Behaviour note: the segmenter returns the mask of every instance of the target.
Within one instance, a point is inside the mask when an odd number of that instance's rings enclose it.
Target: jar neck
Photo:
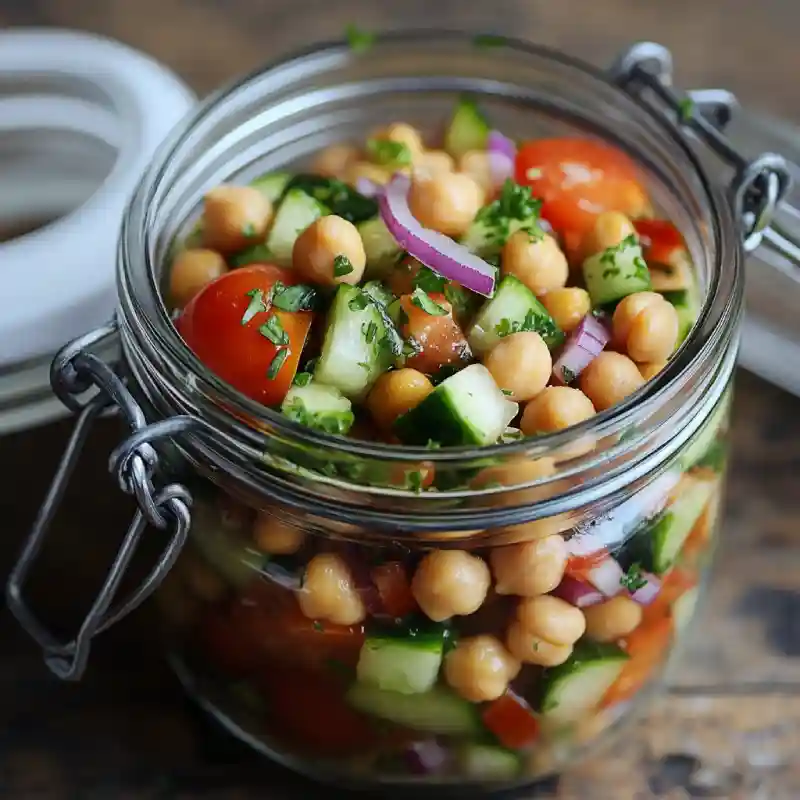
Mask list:
[[[728,206],[676,130],[662,117],[612,85],[603,74],[551,52],[520,43],[508,43],[499,52],[477,49],[468,36],[429,33],[390,36],[365,55],[355,55],[343,45],[322,48],[255,74],[206,102],[164,145],[136,191],[123,226],[119,264],[120,328],[129,368],[157,415],[194,414],[203,417],[216,433],[180,440],[185,457],[203,474],[257,506],[277,502],[340,525],[406,531],[467,530],[501,527],[557,516],[578,520],[584,509],[611,503],[666,468],[715,406],[732,374],[742,302],[741,255]],[[181,341],[158,294],[171,241],[191,225],[204,191],[223,180],[240,179],[299,160],[328,142],[350,138],[372,124],[402,115],[422,124],[445,109],[448,101],[466,90],[479,97],[508,135],[556,132],[601,135],[629,152],[641,165],[656,205],[682,229],[705,295],[702,312],[690,336],[659,376],[618,406],[566,431],[477,450],[404,448],[324,435],[301,427],[239,395],[208,372]],[[419,465],[433,465],[441,491],[416,493],[396,477],[419,469]],[[475,487],[468,477],[486,466],[497,468],[499,486]],[[520,465],[545,461],[552,466],[543,477]]]

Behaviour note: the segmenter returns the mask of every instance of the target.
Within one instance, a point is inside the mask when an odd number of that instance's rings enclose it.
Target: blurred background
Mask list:
[[[671,683],[670,693],[624,744],[552,786],[552,797],[604,799],[713,797],[788,800],[800,797],[800,565],[797,532],[800,504],[796,475],[800,464],[800,400],[747,373],[739,373],[734,421],[734,452],[723,551],[711,597],[696,628],[695,641]],[[82,29],[113,37],[145,52],[177,72],[201,97],[240,74],[313,42],[340,36],[349,23],[365,29],[452,27],[524,37],[604,66],[626,45],[643,38],[658,41],[673,50],[679,87],[728,87],[743,103],[800,124],[799,57],[796,45],[800,4],[791,0],[671,0],[667,3],[631,0],[493,0],[486,2],[411,0],[226,0],[0,0],[0,26],[55,26]],[[151,641],[151,621],[146,609],[99,641],[91,672],[80,686],[61,686],[46,673],[38,654],[4,612],[0,623],[0,796],[14,800],[202,798],[309,797],[321,792],[264,765],[203,724],[181,696]],[[105,565],[130,510],[106,475],[106,456],[116,440],[116,429],[104,426],[94,438],[75,485],[70,490],[55,542],[42,565],[40,593],[44,606],[63,608],[82,603],[80,588],[94,565]],[[0,493],[0,574],[4,575],[24,533],[28,530],[69,432],[67,421],[0,439],[0,462],[10,475]]]

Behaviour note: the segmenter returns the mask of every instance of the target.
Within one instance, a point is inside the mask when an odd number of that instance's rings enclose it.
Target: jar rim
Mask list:
[[[619,404],[571,428],[531,438],[479,447],[449,447],[436,450],[334,436],[307,428],[246,397],[207,371],[177,333],[159,292],[149,243],[149,212],[139,214],[140,230],[134,228],[132,210],[135,205],[148,210],[157,186],[168,174],[168,166],[197,126],[223,102],[230,101],[254,83],[267,78],[280,79],[315,60],[346,55],[359,59],[345,39],[310,46],[254,71],[210,95],[161,146],[136,191],[123,224],[121,270],[119,285],[122,304],[129,303],[136,316],[143,312],[130,279],[131,252],[135,247],[147,266],[149,290],[155,298],[155,317],[145,313],[136,320],[147,328],[145,336],[182,371],[208,384],[219,402],[204,410],[252,446],[263,445],[265,429],[312,448],[329,448],[351,456],[400,462],[415,459],[438,463],[499,456],[529,455],[556,450],[585,435],[607,436],[627,427],[642,408],[657,409],[696,360],[702,360],[732,334],[740,315],[742,286],[740,250],[730,209],[719,189],[713,184],[696,153],[670,120],[642,99],[617,86],[603,70],[574,57],[545,46],[504,36],[493,39],[497,51],[510,50],[582,73],[585,77],[600,82],[632,113],[655,124],[682,153],[698,181],[713,224],[707,233],[714,246],[714,263],[709,265],[710,278],[701,312],[689,336],[661,373]],[[404,30],[378,35],[369,52],[391,45],[432,45],[439,42],[478,46],[475,33],[453,30]],[[730,289],[722,293],[720,277],[727,262],[730,270]]]

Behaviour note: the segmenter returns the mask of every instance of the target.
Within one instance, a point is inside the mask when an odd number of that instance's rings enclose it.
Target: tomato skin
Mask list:
[[[372,579],[378,590],[384,612],[393,618],[401,618],[417,610],[417,604],[411,591],[409,578],[404,565],[400,562],[387,562],[375,567],[372,571]]]
[[[447,315],[431,315],[414,304],[410,295],[401,296],[401,306],[408,319],[402,327],[404,337],[413,339],[422,351],[406,360],[406,366],[430,375],[437,373],[442,367],[457,364],[466,360],[469,354],[469,348],[465,335],[452,315],[452,307],[442,294],[430,294],[430,299],[448,311]]]
[[[641,216],[649,210],[649,200],[640,180],[636,165],[624,152],[598,140],[566,137],[561,138],[534,140],[523,144],[519,150],[515,165],[515,180],[522,185],[530,186],[534,195],[543,200],[542,215],[562,237],[568,255],[576,255],[580,250],[582,239],[593,226],[597,216],[604,211],[620,211],[633,218]]]
[[[569,558],[565,570],[565,574],[583,583],[590,583],[590,572],[608,557],[608,553],[604,548],[596,552],[586,555],[574,555]]]
[[[482,718],[485,725],[505,747],[512,749],[522,748],[530,745],[538,738],[540,729],[538,721],[526,701],[508,689],[505,694],[490,704],[482,714]]]
[[[643,250],[643,255],[646,261],[664,264],[670,264],[672,258],[676,251],[683,250],[685,246],[683,238],[676,226],[668,220],[654,219],[640,219],[634,221],[634,227],[640,238]]]
[[[291,312],[270,309],[256,313],[244,326],[242,319],[252,299],[247,293],[259,288],[267,298],[272,286],[279,280],[285,285],[295,285],[299,279],[289,271],[269,264],[258,264],[231,271],[205,286],[187,305],[176,322],[176,327],[186,343],[203,363],[219,377],[247,396],[267,406],[278,405],[287,393],[296,372],[314,315],[309,311]],[[273,379],[268,378],[268,370],[279,349],[258,330],[274,312],[289,337],[289,354]]]

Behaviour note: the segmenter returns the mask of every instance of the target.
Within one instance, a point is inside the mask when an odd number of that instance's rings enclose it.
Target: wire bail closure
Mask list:
[[[740,229],[744,251],[750,252],[758,247],[779,206],[790,190],[792,181],[787,161],[776,153],[764,153],[750,160],[737,151],[723,133],[738,107],[735,96],[726,90],[718,89],[692,90],[685,93],[672,88],[673,59],[670,51],[662,45],[650,42],[638,42],[620,55],[609,70],[612,80],[627,91],[643,96],[647,89],[674,117],[673,121],[679,130],[698,139],[735,171],[729,187],[729,194]]]
[[[175,563],[187,538],[191,522],[191,494],[182,484],[174,483],[157,487],[158,456],[151,442],[157,439],[189,430],[196,420],[190,417],[174,417],[165,431],[163,425],[148,426],[143,411],[116,372],[88,350],[94,345],[116,334],[118,325],[114,321],[75,340],[57,354],[51,368],[51,384],[59,399],[79,416],[46,497],[7,583],[6,596],[8,606],[21,625],[41,647],[48,668],[63,680],[79,680],[85,671],[93,638],[138,607],[156,588]],[[23,592],[26,580],[35,563],[95,420],[108,412],[121,414],[132,434],[113,452],[109,469],[116,473],[121,490],[136,497],[138,507],[103,585],[73,640],[62,643],[44,627],[25,602]],[[157,562],[143,582],[124,600],[112,607],[117,591],[148,523],[171,534]],[[94,387],[98,391],[83,403],[79,397]]]

